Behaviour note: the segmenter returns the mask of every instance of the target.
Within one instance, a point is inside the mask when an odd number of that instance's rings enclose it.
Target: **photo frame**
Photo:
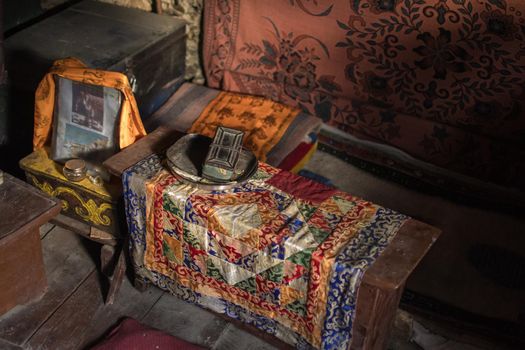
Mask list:
[[[119,150],[117,134],[119,113],[122,101],[121,93],[116,89],[84,83],[57,76],[55,76],[56,89],[53,122],[53,132],[51,148],[51,158],[57,162],[64,163],[71,158],[79,158],[94,164],[100,164]]]

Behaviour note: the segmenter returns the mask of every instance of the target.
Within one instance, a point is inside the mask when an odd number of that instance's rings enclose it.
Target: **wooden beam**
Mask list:
[[[108,170],[109,172],[118,177],[120,177],[124,171],[141,160],[153,154],[162,154],[164,151],[181,137],[185,134],[166,127],[159,127],[159,128],[106,160],[103,164]]]

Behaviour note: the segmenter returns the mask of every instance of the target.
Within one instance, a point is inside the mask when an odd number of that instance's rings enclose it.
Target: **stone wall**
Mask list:
[[[153,5],[152,3],[157,0],[96,0],[99,1],[114,4],[122,6],[140,9],[148,12],[152,11]],[[71,0],[40,0],[41,7],[45,10],[47,10],[70,1]]]
[[[140,9],[146,11],[151,12],[153,7],[152,0],[97,0],[99,1],[118,5],[128,7]]]
[[[162,10],[164,14],[171,15],[181,18],[187,21],[186,34],[187,32],[186,59],[186,79],[198,84],[204,84],[204,78],[201,63],[200,41],[201,25],[201,21],[203,9],[203,0],[162,0]]]

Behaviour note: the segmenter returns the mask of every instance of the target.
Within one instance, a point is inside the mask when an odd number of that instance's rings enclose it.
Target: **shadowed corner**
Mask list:
[[[501,286],[508,288],[517,289],[521,290],[525,289],[525,256],[514,252],[508,249],[494,245],[480,244],[476,244],[471,246],[468,252],[468,260],[480,274],[484,277]]]

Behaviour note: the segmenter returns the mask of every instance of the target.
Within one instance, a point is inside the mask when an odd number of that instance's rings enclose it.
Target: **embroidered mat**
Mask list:
[[[131,237],[131,249],[135,271],[140,278],[144,278],[184,299],[253,325],[299,348],[341,349],[350,345],[358,288],[363,274],[388,244],[408,217],[348,194],[262,163],[253,179],[243,185],[229,191],[204,191],[179,181],[163,168],[158,156],[150,156],[123,173],[127,219]]]
[[[300,111],[299,109],[290,107],[263,97],[221,91],[206,107],[195,121],[189,131],[191,133],[196,133],[213,138],[219,125],[244,131],[243,143],[245,147],[253,152],[259,160],[266,161],[267,153],[278,143]]]

